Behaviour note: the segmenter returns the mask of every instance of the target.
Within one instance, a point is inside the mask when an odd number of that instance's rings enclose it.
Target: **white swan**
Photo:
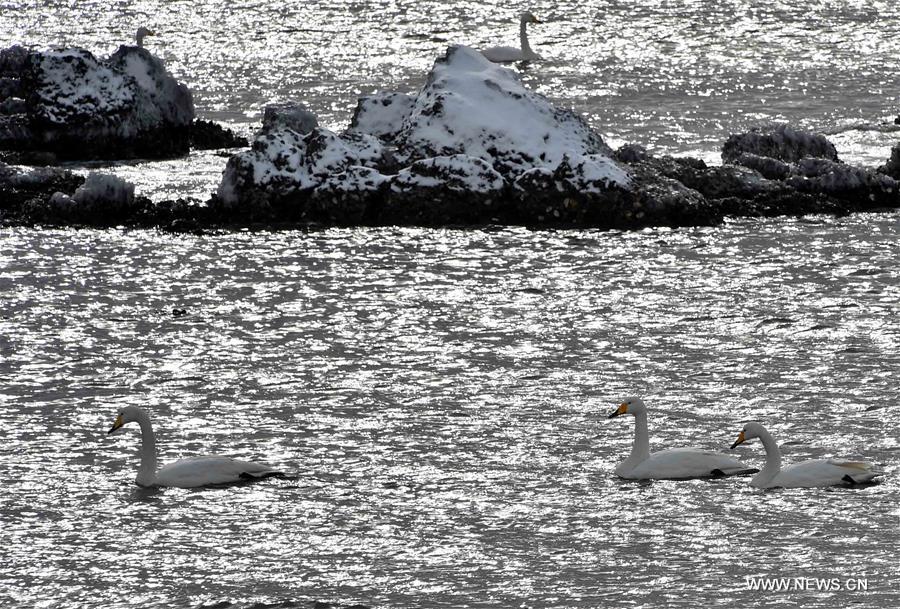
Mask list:
[[[630,456],[616,467],[615,473],[622,478],[635,479],[684,479],[753,473],[757,471],[719,452],[691,448],[669,449],[651,453],[649,449],[649,440],[647,422],[647,407],[640,398],[632,397],[626,399],[608,417],[612,418],[629,413],[635,417],[635,438]]]
[[[760,488],[783,487],[787,488],[814,487],[865,483],[882,474],[871,463],[858,461],[847,461],[831,459],[821,459],[809,460],[794,464],[782,469],[780,450],[773,436],[759,423],[752,422],[746,424],[731,447],[731,449],[753,438],[760,438],[766,452],[766,463],[762,470],[751,480],[751,485]]]
[[[481,53],[489,60],[496,63],[500,63],[533,60],[538,60],[542,58],[530,48],[527,36],[527,23],[541,23],[531,12],[525,11],[520,14],[520,40],[521,48],[517,48],[508,46],[498,46],[482,50]]]
[[[136,479],[137,484],[144,487],[161,486],[188,488],[212,485],[235,483],[251,479],[280,475],[284,473],[262,464],[238,460],[227,457],[206,456],[183,459],[157,469],[156,440],[149,417],[145,411],[138,407],[129,406],[120,410],[108,435],[113,433],[129,422],[137,422],[141,428],[142,442],[140,453],[141,462]]]
[[[135,37],[137,46],[143,48],[143,41],[146,36],[152,36],[156,33],[141,25],[136,32]]]

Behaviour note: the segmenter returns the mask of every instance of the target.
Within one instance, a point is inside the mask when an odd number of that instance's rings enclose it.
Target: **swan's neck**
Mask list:
[[[650,457],[648,426],[646,412],[639,412],[633,415],[635,420],[635,434],[634,441],[631,453],[627,461],[634,466]]]
[[[141,431],[141,446],[140,451],[141,461],[136,479],[136,483],[141,486],[151,486],[155,483],[157,467],[156,444],[155,435],[151,423],[147,414],[141,411],[138,421]]]
[[[774,438],[768,431],[763,429],[759,433],[759,438],[765,448],[766,454],[766,461],[765,465],[757,475],[753,478],[752,483],[756,486],[760,486],[770,481],[776,477],[781,469],[781,459],[780,450]]]
[[[628,478],[632,471],[650,457],[649,440],[646,411],[633,414],[635,421],[635,436],[631,452],[628,458],[618,465],[615,470],[618,475]]]
[[[530,56],[534,55],[529,43],[527,35],[527,22],[523,20],[520,23],[520,36],[521,48],[524,56]]]

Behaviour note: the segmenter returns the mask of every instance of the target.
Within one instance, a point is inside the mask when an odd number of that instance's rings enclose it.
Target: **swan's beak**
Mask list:
[[[613,418],[627,413],[627,403],[623,403],[618,406],[618,408],[609,415],[608,418]]]
[[[116,418],[112,427],[108,432],[108,435],[112,434],[124,425],[123,418],[121,414]]]
[[[733,449],[737,446],[745,442],[745,435],[743,431],[741,431],[738,436],[736,441],[731,445],[731,449]]]

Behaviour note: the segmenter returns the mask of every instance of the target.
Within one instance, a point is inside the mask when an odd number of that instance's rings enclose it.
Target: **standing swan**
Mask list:
[[[684,479],[753,473],[757,471],[719,452],[691,448],[669,449],[651,453],[649,449],[649,440],[647,422],[647,407],[640,398],[632,397],[624,400],[607,418],[612,418],[629,413],[635,417],[635,438],[630,456],[616,467],[615,473],[622,478],[635,479]]]
[[[753,422],[746,424],[731,447],[733,449],[740,444],[757,437],[761,440],[766,452],[766,463],[762,470],[751,480],[751,485],[758,488],[786,487],[784,488],[818,487],[869,482],[881,473],[871,463],[828,459],[807,460],[782,468],[780,450],[773,436],[759,423]]]
[[[142,443],[140,451],[141,462],[135,482],[141,487],[164,486],[187,488],[234,483],[259,478],[282,475],[283,473],[263,464],[238,460],[227,457],[208,456],[183,459],[157,469],[156,440],[149,417],[145,411],[135,406],[129,406],[120,410],[108,435],[113,433],[129,422],[137,422],[141,428]]]
[[[143,41],[146,36],[152,36],[156,33],[143,26],[138,28],[135,35],[136,43],[137,47],[143,48]]]
[[[484,57],[493,62],[500,63],[520,61],[537,60],[542,58],[532,50],[529,44],[527,36],[527,23],[534,23],[536,24],[541,23],[531,12],[525,11],[520,14],[520,36],[521,48],[502,46],[492,47],[481,51]]]

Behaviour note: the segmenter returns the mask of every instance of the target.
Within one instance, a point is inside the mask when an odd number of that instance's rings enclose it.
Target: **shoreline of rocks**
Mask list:
[[[218,192],[206,201],[151,201],[134,193],[134,187],[115,177],[92,173],[86,179],[55,167],[23,169],[0,162],[0,226],[124,226],[196,231],[243,227],[298,228],[328,226],[464,226],[515,225],[536,228],[638,229],[643,227],[716,225],[729,216],[835,214],[900,208],[900,145],[893,147],[891,159],[876,170],[841,163],[834,147],[824,136],[799,131],[785,125],[733,135],[722,145],[723,165],[712,166],[691,157],[654,156],[636,144],[613,151],[582,118],[524,87],[516,73],[491,63],[472,49],[455,45],[437,59],[422,88],[415,94],[389,92],[361,98],[349,128],[339,134],[319,126],[315,115],[299,103],[267,107],[262,127],[251,145],[228,158]],[[118,82],[131,96],[113,87],[108,92],[113,102],[141,100],[143,107],[121,116],[146,127],[146,117],[181,117],[162,124],[160,134],[176,129],[192,133],[194,147],[239,147],[245,143],[216,124],[195,120],[189,91],[171,78],[157,59],[138,47],[122,47],[110,60],[98,61],[85,51],[57,51],[49,61],[15,48],[0,52],[0,75],[13,63],[59,76],[61,83],[30,77],[44,88],[46,116],[82,116],[87,102],[72,97],[72,78],[83,69],[105,74],[115,66],[124,66]],[[114,125],[95,116],[84,136],[88,141],[98,133],[136,134],[130,122]],[[74,125],[53,123],[58,143],[75,136]]]

